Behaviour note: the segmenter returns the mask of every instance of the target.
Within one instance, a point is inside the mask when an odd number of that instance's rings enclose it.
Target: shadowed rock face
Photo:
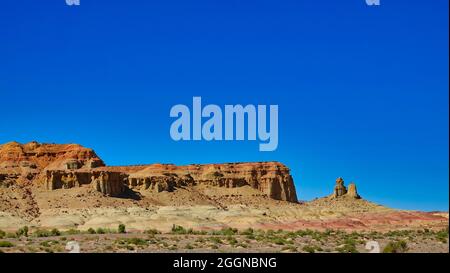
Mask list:
[[[107,196],[120,196],[125,190],[124,182],[126,178],[125,174],[118,172],[97,171],[94,169],[90,170],[81,170],[77,171],[61,170],[47,170],[44,180],[44,185],[47,190],[66,189],[77,187],[84,185],[89,185],[94,189],[102,193]]]
[[[260,191],[273,199],[297,202],[296,192],[290,170],[283,164],[275,162],[236,163],[177,166],[169,164],[157,164],[137,166],[126,166],[106,167],[103,162],[92,149],[85,148],[76,144],[59,145],[55,144],[42,144],[35,142],[24,144],[11,142],[0,146],[0,177],[0,183],[11,183],[11,177],[20,177],[32,183],[36,181],[49,190],[71,188],[89,184],[98,191],[110,196],[119,196],[128,188],[136,190],[152,191],[157,193],[164,191],[172,192],[181,187],[187,187],[200,184],[228,188],[236,188],[248,185]]]
[[[157,192],[165,190],[170,191],[177,187],[180,187],[199,184],[230,188],[242,187],[248,185],[263,192],[273,199],[293,202],[297,202],[297,197],[292,177],[288,168],[282,164],[277,162],[259,162],[255,163],[240,163],[218,164],[193,165],[181,166],[156,164],[150,165],[139,171],[130,174],[128,180],[128,187],[141,190],[145,190],[149,189]]]

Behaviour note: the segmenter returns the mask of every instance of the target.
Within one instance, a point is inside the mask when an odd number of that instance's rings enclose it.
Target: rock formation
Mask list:
[[[22,168],[35,169],[42,169],[46,168],[61,169],[95,168],[96,167],[104,166],[103,162],[95,153],[92,149],[89,149],[77,144],[42,144],[34,141],[26,144],[22,144],[15,142],[11,142],[1,145],[0,146],[0,168],[9,169],[18,169]]]
[[[125,191],[124,182],[126,178],[126,175],[119,172],[106,171],[86,170],[69,171],[65,170],[47,170],[43,181],[44,185],[47,190],[66,189],[83,186],[84,185],[89,185],[94,189],[108,196],[119,196]]]
[[[359,199],[360,197],[357,192],[356,185],[354,183],[350,183],[348,187],[347,197],[348,196],[354,198]]]
[[[238,163],[177,166],[170,164],[157,164],[137,166],[129,166],[107,167],[94,151],[76,144],[59,145],[55,144],[42,144],[35,142],[24,144],[12,142],[0,146],[0,185],[6,185],[15,180],[17,176],[24,177],[31,183],[42,184],[47,190],[66,189],[88,185],[107,196],[120,196],[127,188],[140,191],[148,191],[156,193],[164,191],[171,192],[178,188],[199,185],[204,185],[229,188],[238,188],[244,186],[249,186],[258,190],[272,199],[297,202],[296,192],[290,170],[283,164],[275,162]]]
[[[330,197],[334,199],[342,197],[347,197],[352,198],[359,199],[360,197],[357,192],[356,186],[354,183],[350,183],[348,187],[348,189],[345,187],[343,178],[340,177],[336,179],[336,182],[333,193]]]
[[[333,196],[336,198],[337,197],[344,196],[347,192],[347,190],[345,186],[344,185],[344,180],[340,177],[338,178],[337,178],[335,187],[334,188]]]
[[[129,175],[128,183],[128,187],[143,190],[150,190],[158,192],[163,191],[171,191],[175,188],[198,184],[230,188],[241,187],[247,185],[259,190],[268,196],[273,199],[297,202],[297,197],[292,177],[288,168],[282,164],[277,162],[259,162],[255,163],[240,163],[218,164],[192,165],[182,166],[155,164]]]

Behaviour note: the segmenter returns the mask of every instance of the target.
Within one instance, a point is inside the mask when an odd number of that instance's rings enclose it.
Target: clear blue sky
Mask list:
[[[382,0],[379,7],[367,7],[364,0],[278,1],[257,0],[195,1],[82,0],[79,7],[67,7],[64,0],[2,0],[0,11],[0,141],[78,143],[93,148],[110,165],[160,162],[177,164],[244,161],[280,161],[291,167],[300,199],[306,200],[329,194],[337,177],[342,176],[346,182],[355,181],[362,197],[396,208],[434,210],[448,210],[449,175],[448,78],[448,0]],[[171,105],[180,103],[190,104],[193,96],[202,96],[204,103],[225,104],[279,104],[279,149],[269,153],[259,152],[257,142],[173,142],[169,135]]]

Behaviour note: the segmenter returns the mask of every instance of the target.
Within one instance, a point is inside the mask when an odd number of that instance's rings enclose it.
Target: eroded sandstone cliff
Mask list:
[[[42,144],[35,142],[24,144],[12,142],[0,146],[0,185],[9,185],[15,181],[22,180],[42,185],[46,190],[65,189],[87,185],[108,196],[121,196],[127,189],[157,193],[165,191],[172,192],[179,188],[197,185],[204,185],[228,188],[236,188],[248,186],[258,190],[272,199],[297,202],[296,191],[290,171],[285,165],[275,162],[213,164],[178,166],[170,164],[158,164],[135,166],[125,166],[107,167],[94,151],[76,144],[59,145],[55,144]]]

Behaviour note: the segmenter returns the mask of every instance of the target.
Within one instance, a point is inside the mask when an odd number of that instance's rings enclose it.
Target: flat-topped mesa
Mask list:
[[[152,190],[158,192],[167,190],[171,191],[176,187],[200,184],[231,188],[248,185],[264,193],[269,197],[273,199],[293,202],[297,202],[297,198],[294,183],[289,169],[283,164],[276,162],[257,162],[255,163],[239,163],[192,165],[181,166],[157,164],[150,165],[139,171],[130,174],[128,180],[128,187],[143,190]]]
[[[86,148],[76,144],[42,144],[34,141],[26,144],[12,142],[0,145],[0,186],[8,186],[23,180],[27,183],[35,183],[44,187],[49,190],[64,189],[89,185],[103,194],[111,196],[120,196],[127,188],[154,192],[173,191],[177,188],[198,185],[205,185],[229,188],[248,186],[258,190],[272,199],[297,202],[297,197],[292,177],[288,168],[283,164],[276,162],[235,163],[219,164],[195,164],[183,166],[178,166],[170,164],[156,164],[148,165],[107,167],[92,149]]]
[[[0,146],[0,167],[7,169],[28,168],[40,170],[45,168],[50,169],[68,169],[93,168],[105,165],[101,159],[97,156],[93,150],[77,144],[45,144],[34,141],[25,144],[21,144],[17,142],[11,142],[1,145]]]

